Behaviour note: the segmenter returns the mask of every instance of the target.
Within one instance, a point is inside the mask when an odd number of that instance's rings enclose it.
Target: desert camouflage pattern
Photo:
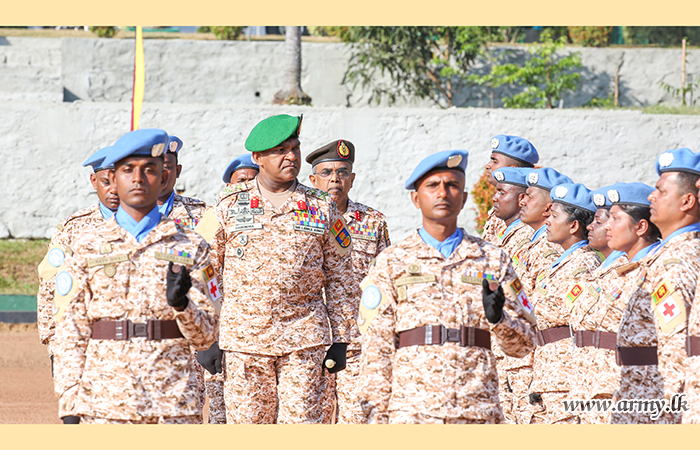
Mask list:
[[[63,299],[57,298],[57,332],[55,390],[59,397],[59,416],[76,415],[123,420],[140,420],[157,417],[202,416],[202,406],[197,389],[195,360],[189,346],[199,350],[208,349],[216,339],[217,321],[207,288],[199,274],[210,264],[209,247],[200,236],[162,216],[159,223],[140,244],[112,218],[94,226],[75,237],[73,244],[74,256],[66,259],[63,269],[72,277],[72,289]],[[149,320],[176,320],[185,339],[147,340],[141,336],[126,340],[90,340],[93,322],[101,320],[130,320],[135,323],[144,323]],[[189,303],[183,311],[176,311],[167,304],[165,283],[169,261],[156,258],[156,252],[170,251],[189,253],[193,263],[187,266],[192,276],[192,287],[188,293]],[[94,264],[96,258],[127,256],[128,260],[106,265]]]
[[[483,424],[490,423],[485,420],[460,418],[445,418],[435,417],[420,413],[415,412],[391,411],[389,414],[388,423],[391,424]]]
[[[322,419],[322,363],[326,353],[325,346],[317,346],[278,356],[225,351],[225,371],[224,396],[226,404],[226,420],[228,424],[285,424],[320,423]]]
[[[531,379],[531,363],[532,355],[529,354],[523,358],[517,358],[506,356],[498,346],[494,345],[494,353],[496,357],[499,380],[499,395],[505,423],[520,423],[519,412],[520,408],[519,404],[528,396],[527,387]],[[511,257],[512,265],[519,279],[524,273],[526,268],[515,255],[518,254],[523,255],[530,243],[534,230],[528,225],[521,223],[498,239],[498,245]]]
[[[213,209],[218,225],[211,241],[212,261],[224,285],[224,298],[221,309],[219,346],[224,350],[255,354],[280,356],[303,349],[338,342],[350,342],[359,332],[355,323],[348,319],[356,314],[356,304],[360,296],[359,287],[355,280],[349,252],[342,256],[334,244],[330,228],[340,217],[334,204],[325,192],[307,187],[299,183],[292,195],[280,209],[275,208],[258,190],[257,179],[244,184],[239,184],[225,188],[228,193]],[[327,224],[320,235],[293,229],[295,212],[300,206],[312,207],[323,213]],[[261,228],[237,230],[235,212],[241,195],[257,200],[262,213],[251,216],[253,224]]]
[[[200,424],[202,423],[202,416],[189,416],[167,417],[149,417],[138,420],[125,420],[105,418],[90,416],[81,416],[81,424],[179,424],[183,425]]]
[[[55,322],[52,314],[55,285],[55,276],[58,271],[58,267],[54,267],[48,263],[48,251],[39,268],[39,289],[37,295],[37,324],[41,343],[47,345],[48,355],[53,355],[52,341],[55,334]],[[79,211],[61,221],[47,247],[48,250],[58,246],[67,256],[72,252],[71,242],[77,234],[93,225],[104,221],[103,217],[98,204]]]
[[[558,244],[549,242],[546,236],[546,233],[542,233],[535,241],[530,243],[527,249],[519,259],[520,270],[523,274],[521,279],[526,293],[530,296],[534,293],[537,286],[537,280],[545,274],[564,251],[564,249]]]
[[[685,391],[687,396],[686,399],[688,403],[689,411],[683,411],[682,422],[696,424],[700,423],[700,356],[689,356],[686,363]],[[688,336],[700,336],[700,308],[695,308],[691,309],[688,319]],[[696,287],[694,298],[700,298],[700,282]],[[696,352],[699,350],[694,348],[693,351]]]
[[[173,208],[169,216],[169,218],[190,229],[194,229],[198,222],[202,217],[207,208],[207,206],[205,202],[195,198],[187,197],[175,193],[173,203]]]
[[[359,382],[359,400],[369,423],[386,423],[402,414],[424,414],[436,418],[499,423],[504,421],[498,398],[498,378],[494,353],[481,347],[463,347],[456,343],[448,342],[443,345],[417,345],[398,348],[398,332],[428,325],[442,325],[449,328],[458,328],[462,325],[490,331],[494,343],[510,356],[525,356],[533,347],[533,334],[522,305],[507,293],[502,318],[495,326],[488,322],[483,311],[481,277],[472,284],[463,276],[479,272],[493,276],[502,284],[509,284],[517,280],[509,258],[502,250],[464,232],[463,240],[448,259],[424,242],[416,230],[410,237],[389,247],[380,254],[364,283],[373,283],[381,292],[381,304],[376,307],[377,314],[368,325],[363,317],[358,317],[358,322],[367,328],[363,341]],[[397,286],[397,281],[408,276],[420,276],[433,280]],[[416,265],[421,273],[416,275]]]
[[[627,301],[631,292],[631,283],[627,282],[626,277],[635,277],[637,264],[629,264],[628,258],[623,255],[609,266],[604,268],[600,266],[592,271],[586,279],[582,281],[583,292],[577,300],[571,312],[570,323],[573,331],[585,330],[617,333]],[[616,351],[610,349],[574,346],[572,364],[573,374],[570,399],[611,399],[619,387],[620,375],[620,368],[616,363]],[[582,424],[610,423],[610,412],[587,411],[578,413]]]
[[[496,216],[493,207],[488,212],[486,222],[485,222],[482,234],[482,239],[493,245],[498,245],[499,240],[498,235],[502,233],[507,227],[504,221]]]
[[[688,359],[685,349],[688,320],[688,314],[692,313],[691,307],[698,283],[698,276],[700,272],[700,232],[687,232],[674,237],[654,253],[645,257],[643,266],[644,280],[632,294],[629,301],[630,307],[640,308],[644,307],[648,309],[653,320],[658,344],[648,344],[658,346],[658,369],[663,381],[663,395],[669,402],[674,394],[685,392]],[[682,312],[668,323],[664,317],[672,316],[671,308],[666,309],[665,304],[670,299],[675,303],[674,310]],[[681,423],[681,413],[665,414],[662,418],[672,423]],[[666,286],[668,291],[657,305],[653,297],[663,288],[662,284]],[[627,327],[632,324],[622,322]],[[617,344],[621,345],[619,335]]]
[[[561,326],[569,326],[570,308],[575,305],[566,296],[593,270],[599,266],[601,262],[597,253],[587,244],[577,249],[555,267],[545,272],[533,294],[532,299],[537,317],[537,329],[541,330]],[[540,393],[544,399],[541,403],[533,405],[530,409],[533,415],[531,423],[560,423],[572,421],[571,413],[565,412],[560,402],[570,390],[573,375],[572,364],[572,342],[569,338],[536,347],[533,357],[533,378],[530,391]]]

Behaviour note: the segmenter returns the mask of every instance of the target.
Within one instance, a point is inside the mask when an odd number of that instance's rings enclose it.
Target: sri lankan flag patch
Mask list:
[[[672,282],[664,280],[661,284],[652,294],[652,303],[651,307],[654,312],[657,325],[661,328],[662,332],[666,333],[674,329],[680,324],[685,323],[687,315],[685,306],[685,302],[679,290],[678,291]]]
[[[574,305],[576,301],[583,291],[583,289],[581,285],[577,283],[571,289],[568,293],[567,292],[566,299],[570,302],[569,305],[569,309],[573,308]]]
[[[345,220],[341,217],[336,220],[331,228],[331,233],[333,236],[333,242],[337,250],[340,255],[344,255],[351,250],[352,241],[349,233],[346,226]]]
[[[506,284],[506,288],[505,291],[517,300],[523,311],[525,316],[532,324],[536,324],[537,320],[534,311],[534,306],[528,298],[523,289],[523,285],[518,278],[515,278],[513,282]]]

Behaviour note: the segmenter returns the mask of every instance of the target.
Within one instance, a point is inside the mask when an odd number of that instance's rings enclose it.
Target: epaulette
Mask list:
[[[589,270],[584,266],[583,266],[574,270],[571,275],[574,277],[584,272],[586,272]]]
[[[226,198],[234,194],[250,190],[252,187],[244,183],[236,183],[238,184],[226,186],[220,193],[217,200],[219,203]]]
[[[635,269],[640,266],[639,262],[631,262],[627,264],[625,264],[620,266],[615,269],[619,277]]]
[[[667,259],[662,262],[663,266],[678,264],[682,264],[682,260],[677,258],[669,258],[671,259]]]
[[[64,219],[56,226],[59,231],[63,231],[68,224],[69,223],[74,220],[83,217],[90,215],[93,211],[92,210],[92,206],[79,211]]]
[[[554,249],[550,249],[541,256],[544,258],[554,255],[556,255],[559,253]]]
[[[187,205],[190,206],[206,206],[206,203],[203,201],[195,198],[182,196],[181,195],[182,203]]]
[[[329,196],[330,195],[326,192],[316,188],[308,188],[309,190],[309,194],[310,194],[317,197],[322,200],[327,200]]]

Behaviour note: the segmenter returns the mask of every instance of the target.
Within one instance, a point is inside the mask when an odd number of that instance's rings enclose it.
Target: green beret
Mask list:
[[[291,137],[298,137],[299,135],[303,114],[297,117],[283,114],[266,118],[258,123],[250,133],[245,143],[245,147],[248,151],[255,152],[266,151],[279,145],[287,139]]]
[[[344,140],[336,140],[315,150],[306,157],[305,161],[315,167],[319,162],[334,161],[346,161],[352,164],[354,163],[355,155],[355,147],[350,141]]]

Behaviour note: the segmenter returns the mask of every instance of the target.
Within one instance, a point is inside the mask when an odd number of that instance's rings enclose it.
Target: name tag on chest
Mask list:
[[[173,250],[165,250],[167,251],[155,252],[154,257],[159,260],[163,260],[168,261],[175,263],[187,265],[194,265],[194,260],[189,253]]]
[[[111,264],[128,261],[129,259],[128,254],[122,254],[118,255],[111,256],[91,259],[87,261],[87,267],[92,267]]]

